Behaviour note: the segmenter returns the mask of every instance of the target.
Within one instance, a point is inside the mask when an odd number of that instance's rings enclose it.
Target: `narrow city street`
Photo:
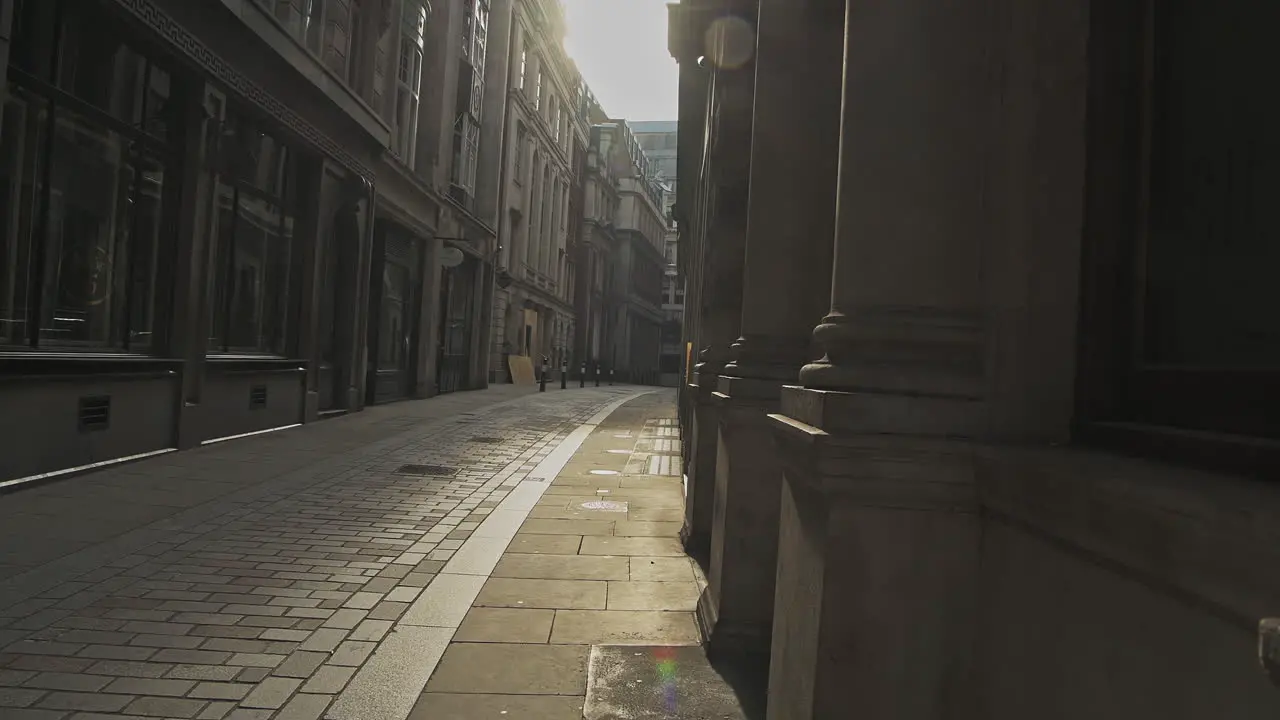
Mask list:
[[[357,415],[163,456],[6,494],[0,517],[0,714],[6,720],[54,720],[133,717],[214,719],[368,720],[504,718],[737,717],[731,692],[703,666],[693,615],[701,584],[677,537],[683,511],[673,391],[619,386],[538,392],[508,387],[378,407]]]

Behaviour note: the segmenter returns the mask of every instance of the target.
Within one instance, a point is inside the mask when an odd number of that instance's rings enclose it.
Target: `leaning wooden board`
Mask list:
[[[536,379],[532,362],[530,357],[519,355],[514,356],[509,356],[509,367],[511,374],[513,384],[520,385],[532,385],[536,384]]]

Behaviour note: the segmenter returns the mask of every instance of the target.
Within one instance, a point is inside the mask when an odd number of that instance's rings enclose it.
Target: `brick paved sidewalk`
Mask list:
[[[409,710],[431,667],[454,630],[432,614],[448,607],[452,585],[506,547],[484,531],[513,519],[526,477],[556,463],[579,426],[638,392],[620,387],[536,394],[495,404],[479,394],[393,406],[310,426],[180,453],[4,496],[0,503],[0,541],[9,577],[0,582],[0,716],[8,720],[55,720],[124,717],[315,719],[324,716],[396,720]],[[410,698],[367,694],[387,681]],[[329,705],[350,681],[352,700]]]

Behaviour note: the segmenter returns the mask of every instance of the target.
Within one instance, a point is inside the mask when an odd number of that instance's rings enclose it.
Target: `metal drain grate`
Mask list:
[[[442,466],[409,464],[402,466],[395,471],[396,474],[419,476],[453,476],[458,472],[458,468],[453,468]]]
[[[498,444],[503,442],[503,439],[499,437],[479,436],[470,438],[469,442],[473,443],[492,444]]]

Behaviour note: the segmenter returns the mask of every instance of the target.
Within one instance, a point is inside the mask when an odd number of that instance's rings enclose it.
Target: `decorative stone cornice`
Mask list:
[[[274,96],[213,51],[194,34],[156,6],[151,0],[114,0],[118,5],[165,40],[184,57],[244,99],[255,105],[270,117],[274,118],[296,135],[352,171],[371,180],[375,177],[374,171],[345,150],[342,145],[331,139]]]

